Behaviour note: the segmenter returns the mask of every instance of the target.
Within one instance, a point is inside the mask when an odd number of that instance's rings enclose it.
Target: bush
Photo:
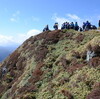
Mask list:
[[[100,57],[95,57],[91,59],[90,58],[89,65],[90,66],[95,68],[100,65]]]
[[[100,90],[100,82],[97,83],[96,82],[93,86],[93,89],[98,89],[99,88]]]
[[[47,46],[41,46],[43,45],[39,46],[38,47],[34,52],[34,57],[36,62],[39,61],[37,62],[42,62],[43,60],[46,56],[48,52],[48,50]]]
[[[92,51],[92,47],[90,43],[87,47],[88,50],[91,51]]]
[[[75,39],[77,43],[79,43],[83,41],[85,36],[86,35],[80,34],[75,38]]]
[[[89,93],[91,94],[87,94],[89,95],[85,98],[88,99],[100,99],[100,89],[95,89],[97,90],[93,90]]]
[[[70,61],[65,58],[65,56],[63,56],[62,58],[61,56],[60,62],[61,62],[63,67],[65,68],[63,69],[66,69],[70,63]]]
[[[75,51],[73,51],[72,54],[72,56],[79,59],[80,57],[81,59],[80,53]]]
[[[81,53],[81,58],[85,60],[87,56],[87,51],[85,51]]]
[[[67,99],[74,99],[72,95],[71,96],[71,92],[70,94],[69,92],[65,90],[61,90],[62,94],[67,97],[69,98]]]
[[[92,47],[92,50],[95,52],[96,56],[100,56],[100,46],[98,45],[96,45]]]

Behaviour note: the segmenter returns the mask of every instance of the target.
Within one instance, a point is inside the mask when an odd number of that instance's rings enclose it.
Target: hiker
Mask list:
[[[67,24],[67,29],[70,29],[70,25],[68,21]]]
[[[55,23],[53,27],[55,30],[58,30],[58,23]]]
[[[72,21],[70,24],[70,29],[74,29],[74,23]]]
[[[86,24],[87,23],[83,22],[83,27],[82,25],[83,31],[85,31]]]
[[[91,25],[89,21],[86,22],[85,31],[89,31],[87,30],[91,29]]]
[[[77,32],[79,28],[79,27],[77,22],[75,22],[74,30],[75,29]]]
[[[66,28],[65,23],[66,22],[64,22],[61,27],[61,29],[65,29]]]
[[[43,30],[43,32],[46,31],[50,30],[49,29],[48,25],[47,24]]]
[[[65,29],[68,29],[68,22],[65,22]]]
[[[98,24],[99,26],[100,28],[100,19]]]

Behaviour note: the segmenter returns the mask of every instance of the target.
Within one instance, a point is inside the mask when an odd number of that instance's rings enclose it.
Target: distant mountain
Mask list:
[[[9,53],[10,54],[18,47],[16,46],[10,46],[4,47],[0,46],[0,61],[3,61],[8,55],[9,57]]]
[[[10,51],[2,47],[0,47],[0,61],[4,60],[10,53]]]

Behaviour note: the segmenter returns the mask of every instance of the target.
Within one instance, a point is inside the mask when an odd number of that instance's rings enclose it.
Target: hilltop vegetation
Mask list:
[[[40,34],[34,37],[33,36],[28,39],[17,49],[4,61],[2,63],[0,68],[1,72],[4,65],[8,66],[7,67],[7,72],[6,74],[2,76],[2,72],[0,74],[0,98],[3,99],[92,99],[100,99],[100,46],[100,32],[98,31],[94,31],[94,30],[83,32],[79,32],[72,30],[57,30],[53,31],[47,31]],[[92,50],[98,53],[98,56],[93,58],[88,62],[86,60],[86,55],[87,49],[90,45],[92,49]]]

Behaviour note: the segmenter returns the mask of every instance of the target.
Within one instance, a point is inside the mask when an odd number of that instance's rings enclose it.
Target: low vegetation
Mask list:
[[[21,46],[1,63],[0,68],[0,99],[99,99],[100,97],[100,32],[98,31],[90,30],[92,31],[80,32],[82,33],[72,30],[56,30],[54,31],[48,31],[41,33],[34,37],[31,37],[24,42]],[[89,49],[90,49],[96,53],[96,56],[92,58],[89,62],[86,61],[87,53],[88,48]],[[3,76],[2,74],[2,69],[6,64],[7,71]]]

